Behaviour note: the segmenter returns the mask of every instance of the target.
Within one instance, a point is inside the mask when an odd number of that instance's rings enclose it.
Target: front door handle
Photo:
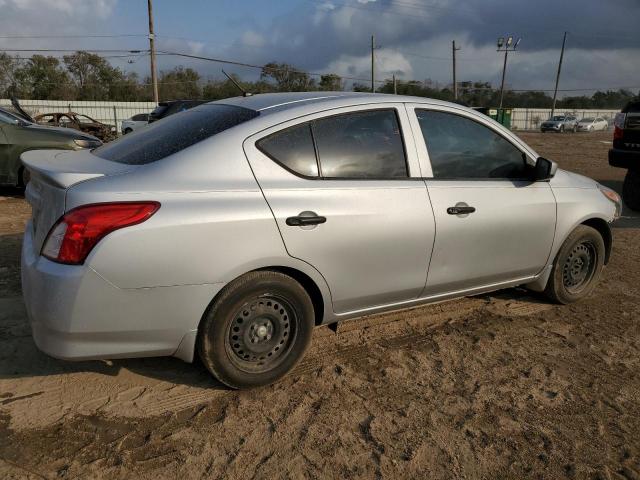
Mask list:
[[[304,213],[297,216],[289,217],[286,220],[286,224],[290,226],[311,226],[326,223],[326,217],[313,214],[311,215],[306,212],[301,212]]]
[[[473,213],[476,211],[475,207],[467,206],[453,206],[455,207],[451,207],[447,208],[447,213],[450,215],[460,215]]]

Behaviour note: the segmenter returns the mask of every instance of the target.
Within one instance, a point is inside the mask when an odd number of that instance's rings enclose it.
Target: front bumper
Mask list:
[[[640,151],[630,151],[613,148],[610,149],[608,154],[609,164],[614,167],[630,169],[631,168],[640,168]]]
[[[21,261],[22,289],[27,312],[36,345],[43,352],[55,358],[76,360],[174,355],[191,362],[198,324],[209,302],[222,286],[218,284],[126,289],[119,288],[108,282],[88,265],[75,266],[58,264],[41,256],[34,251],[31,223],[28,223],[24,236]]]
[[[560,125],[543,125],[542,124],[541,129],[542,132],[551,131],[559,132],[560,130]]]

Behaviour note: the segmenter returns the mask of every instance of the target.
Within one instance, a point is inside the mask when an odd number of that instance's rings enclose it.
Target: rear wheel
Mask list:
[[[570,234],[563,244],[554,261],[550,277],[544,293],[551,299],[559,303],[566,304],[580,300],[592,292],[600,277],[604,263],[605,251],[604,240],[598,231],[586,225],[580,225]]]
[[[560,130],[559,129],[560,133],[564,133],[565,131],[565,126],[563,125],[561,125]]]
[[[260,271],[249,273],[227,285],[205,315],[200,328],[198,346],[200,358],[208,370],[221,382],[233,388],[249,388],[269,384],[281,378],[295,366],[302,357],[310,341],[314,323],[314,312],[311,300],[304,288],[291,277],[277,272]]]
[[[132,132],[133,130],[130,128],[126,128],[123,132],[123,134],[127,134]]]
[[[632,169],[627,171],[623,186],[623,199],[626,206],[635,211],[640,211],[640,169]]]

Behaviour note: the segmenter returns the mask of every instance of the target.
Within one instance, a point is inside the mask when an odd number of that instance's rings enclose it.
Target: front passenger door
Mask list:
[[[555,199],[548,182],[530,182],[526,153],[486,120],[462,110],[442,107],[438,109],[414,108],[415,119],[424,141],[422,153],[427,165],[423,170],[431,171],[431,177],[425,178],[436,221],[436,237],[424,295],[435,295],[491,286],[522,279],[523,283],[540,272],[547,263],[554,236],[556,217]]]

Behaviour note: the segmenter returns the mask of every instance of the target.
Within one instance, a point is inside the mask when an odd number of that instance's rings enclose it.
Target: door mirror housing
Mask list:
[[[531,173],[531,179],[534,181],[547,181],[551,179],[555,175],[557,168],[557,164],[552,161],[542,157],[538,157],[534,166]]]

